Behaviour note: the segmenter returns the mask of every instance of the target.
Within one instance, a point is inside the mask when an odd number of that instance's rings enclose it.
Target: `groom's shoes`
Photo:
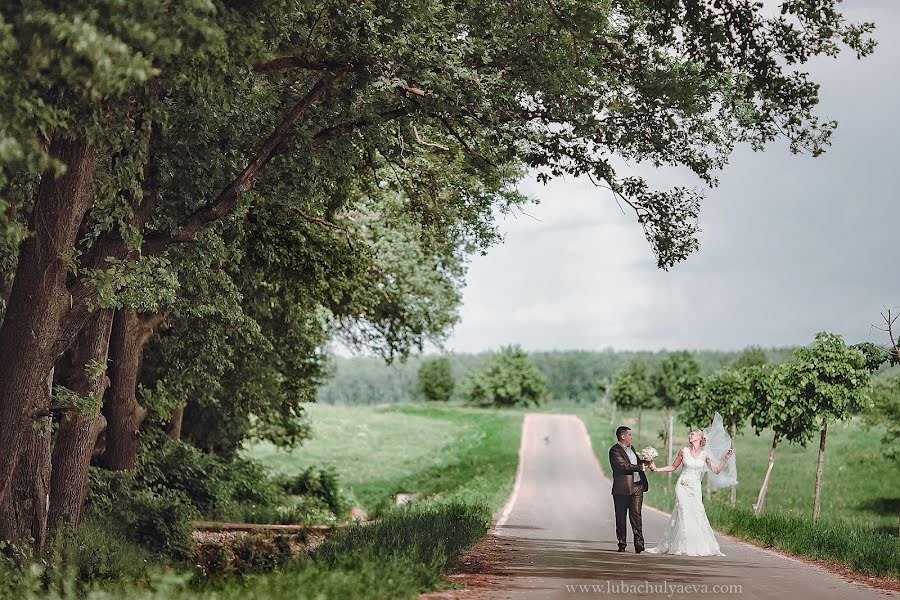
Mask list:
[[[644,551],[644,548],[642,547],[640,548],[636,548],[635,551],[636,554],[639,554]]]
[[[626,546],[622,545],[619,545],[618,548],[618,552],[625,552],[626,550]]]

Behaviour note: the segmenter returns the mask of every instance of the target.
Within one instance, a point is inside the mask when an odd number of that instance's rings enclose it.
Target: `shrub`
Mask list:
[[[150,449],[142,457],[136,477],[145,487],[152,488],[161,487],[182,493],[201,514],[211,516],[222,512],[230,497],[230,490],[224,478],[224,467],[217,458],[183,442],[170,440],[156,448]]]
[[[317,472],[315,466],[310,466],[295,477],[282,479],[281,484],[285,491],[291,494],[299,496],[308,496],[321,499],[332,513],[338,517],[345,515],[349,509],[349,504],[340,491],[337,474],[333,467],[322,469]]]
[[[462,393],[471,403],[505,406],[518,406],[539,405],[547,398],[548,392],[545,379],[535,366],[528,355],[518,346],[501,347],[501,351],[490,359],[483,369],[471,372],[463,381]]]
[[[444,357],[426,359],[419,367],[417,377],[417,390],[427,401],[440,401],[445,402],[450,399],[454,388],[454,381],[449,360]]]
[[[233,566],[239,573],[268,572],[285,563],[291,557],[291,550],[290,545],[285,536],[277,536],[284,539],[277,542],[268,540],[261,536],[249,535],[237,540],[233,547],[234,557]]]
[[[193,554],[192,530],[191,521],[199,517],[196,508],[182,492],[163,488],[156,490],[143,490],[136,493],[134,503],[134,514],[131,526],[135,541],[150,549],[160,552],[176,560],[182,561],[190,559]]]

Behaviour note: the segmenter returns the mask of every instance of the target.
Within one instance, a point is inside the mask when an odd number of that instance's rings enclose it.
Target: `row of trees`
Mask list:
[[[386,363],[380,357],[372,356],[347,357],[329,356],[327,381],[317,390],[317,402],[329,404],[374,404],[418,401],[424,397],[419,388],[419,372],[423,364],[435,358],[429,355],[412,355],[407,358]],[[634,358],[641,358],[652,372],[665,360],[673,351],[633,351],[606,349],[605,350],[529,351],[529,358],[545,379],[550,399],[592,404],[598,400],[598,381],[608,381]],[[471,371],[482,369],[496,355],[497,351],[476,353],[441,353],[440,358],[447,361],[454,381],[459,382]],[[732,351],[703,350],[691,353],[703,374],[708,374],[733,363],[740,353]],[[794,348],[778,347],[764,350],[773,362],[782,362],[790,359]],[[460,386],[455,384],[450,398],[463,401]]]
[[[293,426],[320,378],[324,343],[333,334],[391,357],[443,336],[455,319],[465,257],[497,240],[492,216],[523,201],[513,185],[526,167],[544,181],[559,175],[589,176],[632,208],[662,268],[668,268],[695,250],[700,194],[681,188],[657,192],[641,178],[619,176],[610,157],[686,166],[710,186],[738,141],[758,147],[783,135],[794,151],[822,152],[835,125],[816,116],[817,87],[797,66],[844,45],[860,56],[871,52],[870,24],[847,23],[833,0],[789,2],[777,16],[745,2],[484,2],[303,0],[148,2],[29,0],[0,6],[0,298],[0,540],[43,539],[49,526],[79,521],[91,456],[110,469],[131,469],[148,417],[209,450],[234,448],[242,435],[263,434],[287,444],[302,438],[304,429]]]
[[[728,425],[733,442],[744,426],[751,425],[759,436],[764,430],[773,432],[773,439],[765,476],[753,511],[758,515],[762,513],[778,446],[784,441],[805,446],[818,432],[819,444],[812,518],[817,519],[820,511],[821,486],[828,425],[838,420],[846,420],[870,407],[870,373],[892,358],[890,354],[868,343],[848,346],[839,335],[821,332],[810,346],[796,348],[790,361],[778,364],[768,364],[766,354],[756,347],[746,351],[731,365],[703,378],[689,353],[674,355],[655,372],[649,373],[644,363],[635,362],[614,377],[609,398],[621,408],[640,411],[644,408],[665,408],[667,417],[667,436],[671,440],[671,413],[677,410],[680,420],[689,427],[698,428],[708,424],[717,411]],[[731,505],[736,503],[735,488],[731,489]],[[668,460],[673,459],[669,449]]]
[[[468,402],[479,405],[504,407],[517,406],[533,406],[541,404],[548,398],[549,392],[544,378],[527,353],[518,346],[513,345],[504,347],[481,367],[467,372],[461,383],[461,394]],[[426,401],[450,401],[455,384],[451,369],[450,361],[445,357],[426,359],[419,368],[417,389]]]

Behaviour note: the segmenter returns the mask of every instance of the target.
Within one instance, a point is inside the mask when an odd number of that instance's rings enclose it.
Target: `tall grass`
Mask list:
[[[866,528],[852,526],[840,521],[834,522],[827,519],[817,521],[777,512],[764,513],[761,517],[756,517],[748,508],[733,508],[721,502],[713,502],[708,505],[708,515],[713,526],[722,532],[742,538],[765,547],[773,547],[807,557],[840,563],[856,571],[867,574],[894,577],[900,577],[900,539],[895,535],[876,532]]]

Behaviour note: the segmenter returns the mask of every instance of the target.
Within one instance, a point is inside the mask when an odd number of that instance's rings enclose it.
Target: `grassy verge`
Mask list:
[[[861,573],[893,577],[900,577],[900,539],[897,535],[897,511],[900,504],[900,470],[897,465],[878,463],[878,435],[864,429],[858,420],[830,426],[823,479],[823,493],[820,518],[816,523],[811,520],[817,445],[811,444],[805,448],[788,445],[779,448],[766,501],[766,512],[758,518],[751,514],[765,471],[771,439],[767,432],[757,438],[749,427],[740,432],[736,442],[739,479],[736,508],[729,505],[729,489],[713,493],[711,500],[705,500],[711,524],[718,530],[767,547],[773,547],[807,557],[837,562]],[[574,410],[585,422],[604,471],[609,476],[607,449],[614,441],[614,427],[622,423],[633,428],[637,447],[653,446],[662,451],[661,434],[664,420],[663,411],[642,411],[640,440],[638,440],[637,413],[620,414],[612,425],[607,412],[584,408]],[[646,504],[669,512],[674,504],[674,485],[668,489],[666,475],[651,475],[651,488],[644,500]],[[687,428],[676,424],[674,449],[686,445]]]
[[[482,510],[464,504],[450,503],[436,506],[420,505],[394,511],[375,524],[353,527],[329,539],[308,555],[296,558],[275,572],[238,578],[221,578],[193,583],[184,575],[173,573],[156,573],[148,587],[116,586],[96,587],[88,593],[91,600],[104,600],[118,598],[165,600],[175,599],[194,600],[204,599],[231,600],[344,600],[350,598],[385,599],[409,598],[438,586],[443,575],[459,553],[483,536],[490,524]],[[23,598],[45,598],[49,596],[36,594],[17,596]]]

